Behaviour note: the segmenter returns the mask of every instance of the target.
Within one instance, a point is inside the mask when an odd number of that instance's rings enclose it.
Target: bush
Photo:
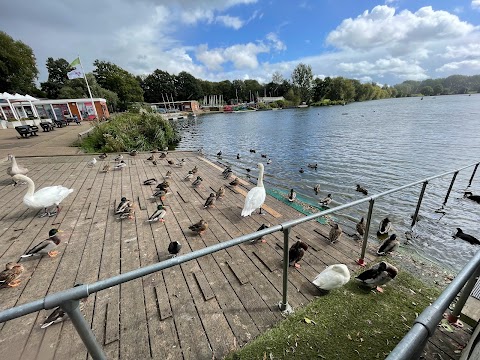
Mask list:
[[[155,149],[162,149],[166,147],[172,147],[177,144],[180,139],[179,135],[168,121],[163,119],[160,115],[147,114],[123,113],[113,118],[108,122],[94,122],[95,129],[91,131],[90,135],[81,141],[80,145],[86,152],[122,152],[134,150],[143,151],[149,151]]]

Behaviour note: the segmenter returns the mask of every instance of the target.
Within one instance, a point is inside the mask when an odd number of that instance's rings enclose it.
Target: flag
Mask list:
[[[79,65],[80,65],[80,60],[78,56],[75,60],[70,63],[70,67],[75,67]]]
[[[76,69],[69,72],[67,74],[68,79],[72,79],[81,78],[83,77],[83,72],[80,70]]]

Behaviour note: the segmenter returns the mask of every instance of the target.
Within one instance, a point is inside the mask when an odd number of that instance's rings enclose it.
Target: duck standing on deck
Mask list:
[[[204,180],[199,176],[197,176],[196,180],[192,182],[192,186],[194,187],[198,187],[201,183]]]
[[[199,235],[203,234],[208,228],[208,224],[205,220],[201,219],[200,221],[190,226],[189,227],[190,230],[198,234]]]
[[[329,233],[329,239],[332,244],[337,242],[341,235],[342,235],[343,231],[337,223],[333,223],[332,227]]]
[[[290,202],[293,202],[296,198],[296,193],[293,188],[292,190],[291,188],[290,193],[288,197],[288,201]]]
[[[212,192],[208,198],[207,197],[206,201],[204,205],[204,208],[208,208],[214,206],[216,201],[216,194]]]
[[[60,306],[57,306],[44,321],[41,326],[42,329],[46,328],[54,324],[59,323],[69,318],[68,317],[68,316],[63,310]],[[86,300],[87,302],[87,298],[85,298],[80,300],[80,309],[82,312],[84,307]],[[76,287],[84,285],[82,284],[77,284],[73,286]]]
[[[153,222],[158,221],[163,222],[165,221],[164,218],[167,212],[166,211],[165,205],[158,205],[157,208],[157,210],[149,217],[148,222]]]
[[[172,258],[176,257],[177,255],[180,251],[182,246],[180,242],[176,241],[174,241],[169,243],[168,250],[169,254],[173,255],[172,256]]]
[[[308,245],[302,241],[298,241],[290,247],[289,252],[289,265],[298,268],[302,267],[297,263],[303,258],[303,257],[306,250],[308,250]]]
[[[263,224],[255,231],[257,232],[266,229],[270,227],[270,224]],[[261,241],[263,243],[267,242],[266,241],[263,237],[262,235],[261,237],[251,240],[251,243],[255,243],[259,241]]]
[[[6,264],[5,269],[0,274],[0,287],[16,287],[20,285],[20,280],[18,279],[24,270],[24,268],[21,264],[10,262]]]
[[[58,251],[54,251],[60,243],[62,239],[57,235],[63,231],[54,228],[49,231],[49,238],[41,242],[32,248],[27,251],[24,255],[21,255],[21,258],[25,258],[33,256],[40,256],[47,255],[51,257],[54,257],[58,255]]]
[[[223,186],[222,185],[216,193],[216,198],[217,200],[224,197],[225,193],[225,187]]]
[[[364,218],[362,217],[360,221],[356,224],[356,234],[359,239],[362,239],[364,235],[365,231],[365,227]]]

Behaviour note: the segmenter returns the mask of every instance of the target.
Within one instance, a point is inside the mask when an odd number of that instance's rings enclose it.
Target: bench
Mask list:
[[[48,132],[54,130],[55,128],[53,124],[49,122],[41,122],[40,125],[42,128],[44,132]]]
[[[80,121],[79,121],[77,116],[76,115],[72,117],[67,117],[65,118],[67,122],[67,124],[72,123],[70,122],[74,122],[79,125],[80,125]]]
[[[25,125],[21,125],[23,126],[19,126],[15,127],[16,131],[20,134],[22,138],[28,138],[28,136],[38,136],[37,134],[38,130],[39,130],[37,126]]]
[[[68,124],[66,120],[53,120],[56,126],[56,127],[60,128],[64,126],[67,126]]]

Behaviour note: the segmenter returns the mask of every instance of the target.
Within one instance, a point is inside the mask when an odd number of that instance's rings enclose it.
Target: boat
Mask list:
[[[310,105],[308,105],[304,102],[303,101],[301,105],[300,103],[297,107],[298,108],[306,108]]]

